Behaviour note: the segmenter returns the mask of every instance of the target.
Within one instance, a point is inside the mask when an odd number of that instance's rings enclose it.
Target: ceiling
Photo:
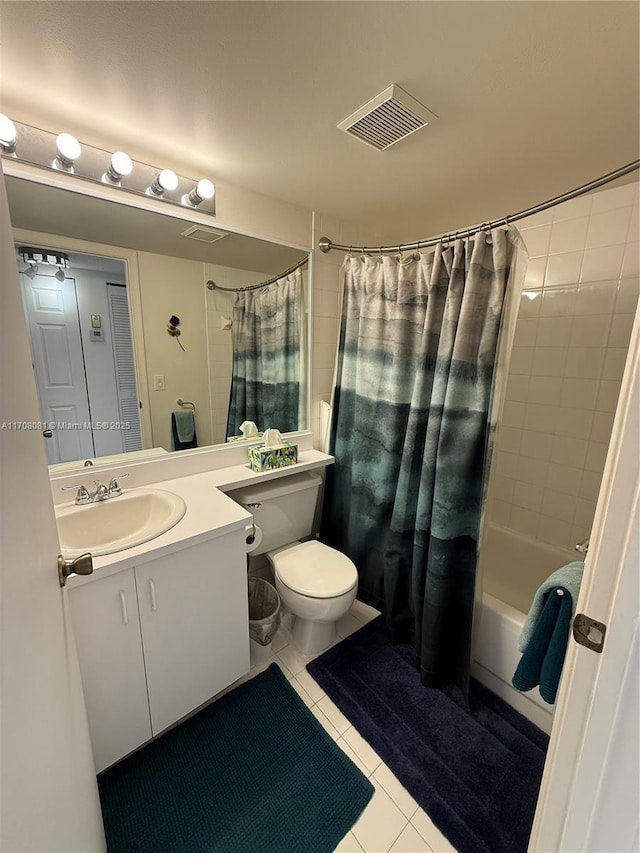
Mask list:
[[[206,176],[362,225],[367,235],[409,240],[497,218],[530,206],[586,182],[639,157],[638,3],[594,0],[496,2],[492,0],[359,2],[251,2],[207,0],[203,2],[70,2],[0,2],[2,109],[15,119],[54,131],[69,130],[91,145],[125,148],[134,158],[195,176]],[[437,121],[381,153],[338,130],[335,124],[394,82],[439,116]]]

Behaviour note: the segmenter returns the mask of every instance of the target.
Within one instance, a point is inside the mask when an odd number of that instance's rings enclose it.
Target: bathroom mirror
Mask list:
[[[227,425],[233,355],[233,290],[276,278],[309,257],[307,250],[223,230],[212,218],[211,226],[9,175],[6,182],[21,282],[31,337],[34,366],[42,408],[56,422],[73,422],[81,425],[48,439],[53,472],[58,473],[90,459],[94,465],[125,452],[148,456],[182,449],[174,415],[188,427],[192,411],[197,445],[187,442],[184,446],[211,446],[228,442]],[[300,340],[299,395],[285,419],[285,430],[308,429],[308,373],[310,284],[307,263],[284,278],[295,278]],[[70,332],[53,329],[47,314],[62,301],[60,286],[73,290],[76,350]],[[73,372],[84,408],[70,408],[67,403],[42,405],[52,386],[68,383]],[[19,254],[19,248],[50,250],[51,256]],[[63,358],[59,369],[46,360],[53,356]],[[279,423],[257,423],[258,429],[283,426]],[[40,313],[30,317],[27,309],[35,304]],[[241,440],[236,416],[232,432]],[[33,342],[47,338],[47,347]],[[251,310],[260,311],[256,298]],[[259,356],[254,367],[261,372]]]

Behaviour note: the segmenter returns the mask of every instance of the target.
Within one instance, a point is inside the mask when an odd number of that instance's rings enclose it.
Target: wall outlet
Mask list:
[[[155,374],[154,377],[154,390],[165,390],[166,387],[165,382],[165,375],[161,374]]]

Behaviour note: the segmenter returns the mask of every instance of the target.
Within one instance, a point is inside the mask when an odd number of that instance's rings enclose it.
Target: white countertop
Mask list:
[[[251,471],[248,465],[239,465],[158,482],[148,485],[179,495],[185,501],[187,509],[182,519],[173,528],[146,543],[111,554],[93,558],[94,573],[89,576],[70,575],[66,587],[74,587],[157,558],[223,535],[249,525],[252,515],[224,493],[240,487],[284,477],[305,471],[325,467],[333,463],[333,457],[315,450],[300,452],[298,464],[286,467],[258,473]]]

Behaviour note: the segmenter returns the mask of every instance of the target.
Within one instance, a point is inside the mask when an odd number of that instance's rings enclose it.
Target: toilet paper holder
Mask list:
[[[247,535],[246,539],[246,543],[247,545],[251,545],[255,542],[256,534],[255,527],[255,523],[252,522],[251,527],[251,532]]]

